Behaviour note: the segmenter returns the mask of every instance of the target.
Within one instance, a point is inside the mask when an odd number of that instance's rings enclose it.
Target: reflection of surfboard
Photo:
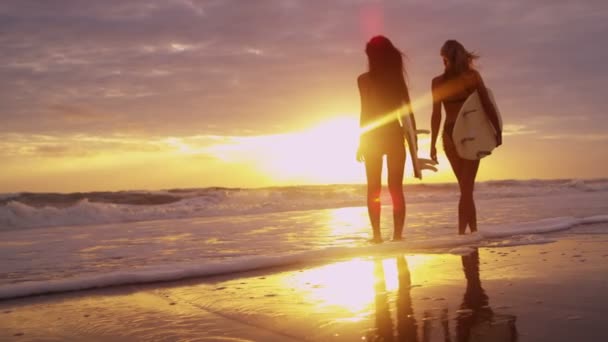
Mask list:
[[[422,179],[422,170],[431,170],[436,172],[438,170],[433,166],[437,163],[429,159],[425,159],[419,158],[417,153],[418,149],[416,135],[419,134],[427,134],[430,132],[423,130],[414,131],[411,115],[404,115],[403,118],[403,123],[405,130],[405,137],[407,142],[409,154],[412,165],[414,172],[414,176],[419,179]]]
[[[452,136],[458,155],[462,158],[470,160],[477,160],[482,158],[491,154],[492,150],[496,147],[497,143],[495,135],[496,133],[482,106],[478,92],[476,90],[467,98],[458,114],[455,124]],[[494,99],[491,89],[487,89],[490,99],[496,110],[501,128],[502,128],[502,120]]]

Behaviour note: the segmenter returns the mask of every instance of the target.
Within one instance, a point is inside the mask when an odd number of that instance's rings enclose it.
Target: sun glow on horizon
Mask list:
[[[342,114],[294,132],[254,136],[202,135],[157,137],[123,135],[109,136],[8,136],[3,144],[7,162],[5,177],[0,180],[0,186],[9,191],[90,191],[144,189],[207,186],[254,187],[319,184],[362,184],[366,182],[364,165],[355,161],[360,131],[357,114]],[[444,182],[454,180],[444,154],[440,154],[439,173],[425,172],[423,182]],[[428,151],[429,136],[421,136],[419,140],[420,149],[419,157]],[[410,161],[406,160],[406,182],[420,182],[413,179]],[[383,181],[386,185],[386,166],[383,173]]]
[[[359,133],[357,121],[347,117],[338,117],[327,121],[311,128],[292,133],[249,137],[235,137],[223,142],[205,148],[206,152],[226,162],[247,162],[252,163],[263,172],[268,174],[274,179],[280,182],[325,183],[339,183],[360,182],[363,175],[355,159]]]
[[[247,162],[252,163],[263,172],[279,182],[296,183],[358,183],[365,182],[365,173],[363,165],[356,162],[356,152],[358,145],[360,129],[355,115],[335,117],[307,129],[292,133],[249,137],[234,137],[205,148],[204,151],[226,162]],[[425,173],[425,175],[434,181],[447,181],[445,173],[442,169],[447,165],[447,159],[440,157],[440,170],[437,174]],[[420,150],[419,155],[429,149],[430,140],[428,136],[419,138]],[[406,165],[406,175],[411,174],[411,169],[409,161]],[[189,150],[182,145],[176,145],[182,151]]]

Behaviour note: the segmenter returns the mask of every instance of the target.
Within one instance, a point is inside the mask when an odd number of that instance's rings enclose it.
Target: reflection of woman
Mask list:
[[[462,256],[462,263],[466,279],[466,289],[457,319],[457,333],[458,341],[468,341],[470,336],[471,331],[474,325],[478,322],[491,320],[493,313],[488,306],[489,299],[481,285],[479,273],[479,254],[477,250],[470,255]]]
[[[489,299],[481,285],[479,270],[479,254],[476,249],[473,253],[462,257],[462,263],[467,283],[466,289],[457,319],[456,334],[457,332],[457,341],[461,342],[472,341],[474,336],[476,341],[517,341],[517,334],[514,316],[502,315],[506,319],[502,320],[500,325],[495,322],[496,315],[489,306]]]
[[[411,287],[411,278],[406,258],[403,255],[397,258],[398,279],[399,283],[397,299],[397,331],[398,341],[417,341],[417,325],[413,313],[412,300],[410,291]]]
[[[403,108],[406,114],[411,114],[409,92],[405,81],[402,54],[386,37],[376,36],[367,43],[366,52],[368,58],[369,70],[358,78],[361,103],[361,112],[360,123],[362,130],[359,148],[357,154],[357,160],[365,162],[368,189],[367,194],[367,205],[373,232],[373,242],[382,242],[380,230],[380,208],[381,178],[383,162],[383,156],[386,155],[388,172],[388,186],[392,198],[394,223],[393,240],[401,240],[405,217],[405,202],[403,192],[403,176],[406,157],[405,152],[403,129],[398,118]]]
[[[385,280],[384,268],[381,260],[376,260],[375,265],[375,284],[376,326],[375,334],[366,339],[370,341],[418,341],[416,321],[414,317],[410,292],[411,284],[411,280],[406,258],[400,255],[397,259],[398,278],[399,286],[397,296],[397,319],[396,336],[394,335],[392,319],[388,303],[388,297]]]
[[[483,81],[478,71],[473,68],[473,62],[478,56],[466,50],[463,45],[454,40],[449,40],[442,46],[441,53],[445,67],[443,74],[433,79],[432,83],[433,107],[431,123],[432,129],[431,152],[431,158],[437,162],[436,142],[441,121],[441,105],[443,104],[446,116],[443,132],[443,138],[444,150],[458,181],[460,189],[460,196],[458,214],[459,220],[458,224],[459,234],[464,234],[468,225],[472,233],[477,230],[476,210],[473,195],[475,179],[479,166],[479,160],[467,160],[462,158],[457,154],[452,135],[457,116],[464,102],[474,91],[478,91],[483,107],[496,131],[496,138],[499,146],[502,142],[502,135],[496,111],[490,100]]]
[[[390,309],[388,303],[388,294],[386,288],[384,269],[381,259],[375,261],[374,275],[375,279],[374,288],[375,292],[376,322],[376,328],[375,335],[370,339],[373,341],[393,341],[393,323],[391,317]]]

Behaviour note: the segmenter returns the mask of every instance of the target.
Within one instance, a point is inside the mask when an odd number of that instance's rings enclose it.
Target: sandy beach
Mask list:
[[[419,342],[608,342],[608,124],[606,91],[608,50],[608,0],[497,1],[113,0],[5,0],[0,3],[0,257],[0,342],[138,342],[412,341]]]
[[[406,251],[400,254],[339,260],[305,268],[286,268],[244,273],[222,277],[202,278],[174,282],[127,286],[1,301],[0,341],[343,341],[390,341],[605,341],[608,337],[605,327],[605,315],[608,309],[608,253],[605,249],[608,237],[598,232],[605,231],[606,225],[590,225],[574,231],[550,234],[556,242],[536,245],[473,249],[472,253],[463,256],[441,252],[420,254]]]

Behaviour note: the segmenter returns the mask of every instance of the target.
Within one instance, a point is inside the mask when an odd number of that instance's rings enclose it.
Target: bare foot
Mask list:
[[[371,239],[367,241],[370,243],[375,244],[379,244],[383,242],[383,240],[381,236],[376,236]]]
[[[402,241],[403,239],[403,237],[399,236],[393,236],[392,240],[390,241],[395,242]]]

